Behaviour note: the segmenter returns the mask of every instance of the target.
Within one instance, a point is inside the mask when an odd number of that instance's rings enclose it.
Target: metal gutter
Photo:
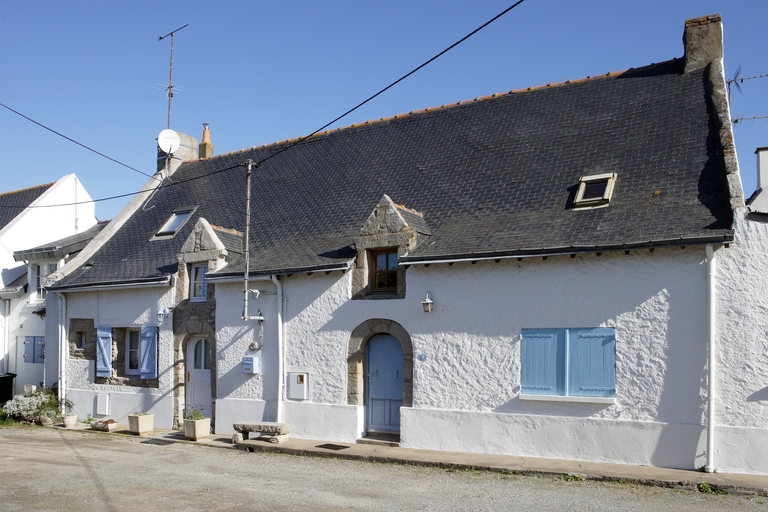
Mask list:
[[[452,254],[418,257],[412,257],[406,256],[400,259],[398,266],[425,264],[452,263],[515,258],[528,258],[548,256],[558,256],[649,249],[657,248],[724,243],[734,242],[734,233],[730,231],[718,236],[680,238],[644,241],[621,244],[582,246],[569,246],[545,248],[523,248],[515,250],[485,252],[477,253]]]
[[[354,260],[348,262],[340,265],[336,264],[299,268],[293,268],[252,272],[249,273],[249,279],[252,277],[256,278],[263,277],[268,279],[273,275],[281,275],[305,273],[340,271],[346,271],[352,268]],[[206,281],[215,283],[242,282],[243,278],[241,273],[236,274],[232,273],[222,274],[206,275]]]
[[[91,285],[84,285],[75,287],[63,288],[47,288],[48,291],[59,293],[70,293],[75,292],[101,290],[142,288],[168,286],[171,284],[171,276],[169,275],[161,280],[145,281],[130,283],[101,284]]]

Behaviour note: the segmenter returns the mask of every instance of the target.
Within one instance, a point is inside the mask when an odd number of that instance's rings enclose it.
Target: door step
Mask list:
[[[357,440],[357,444],[364,444],[399,447],[400,438],[399,434],[395,434],[375,433],[369,432],[366,437]]]

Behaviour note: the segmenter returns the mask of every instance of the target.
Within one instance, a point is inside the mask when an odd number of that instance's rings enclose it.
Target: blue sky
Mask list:
[[[308,134],[406,73],[512,4],[513,0],[458,1],[454,0],[372,2],[364,0],[208,2],[184,1],[72,2],[0,0],[0,102],[106,155],[152,175],[155,169],[155,138],[167,123],[167,100],[161,86],[168,82],[170,39],[158,42],[157,37],[186,24],[190,25],[175,36],[174,85],[179,87],[173,101],[171,128],[200,138],[204,121],[210,123],[216,155]],[[676,0],[632,2],[611,0],[529,0],[435,62],[335,125],[340,126],[499,92],[637,67],[682,56],[682,32],[685,19],[717,12],[723,16],[726,76],[731,77],[740,64],[743,77],[768,73],[767,36],[768,3],[763,0],[718,1]],[[75,172],[95,199],[139,190],[148,178],[95,155],[0,107],[3,192],[54,181],[65,174]],[[736,124],[734,130],[746,196],[755,189],[755,147],[768,145],[767,120]],[[768,115],[768,82],[767,78],[742,83],[743,94],[732,93],[732,115]],[[128,198],[97,203],[97,217],[111,219],[124,205]]]

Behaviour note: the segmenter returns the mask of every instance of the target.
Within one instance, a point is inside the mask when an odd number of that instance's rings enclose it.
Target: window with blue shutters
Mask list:
[[[45,344],[43,336],[25,336],[23,341],[24,349],[24,354],[23,356],[24,362],[33,363],[43,363],[44,361]]]
[[[615,328],[578,328],[562,329],[524,329],[521,334],[521,393],[531,395],[544,395],[615,398]]]

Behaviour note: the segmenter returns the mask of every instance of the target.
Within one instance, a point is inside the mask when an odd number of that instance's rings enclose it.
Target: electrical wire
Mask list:
[[[39,122],[21,113],[0,102],[0,106],[41,127],[82,147],[87,150],[92,152],[124,167],[148,177],[156,179],[157,178],[140,170],[123,163],[83,144]]]
[[[525,0],[518,1],[472,31],[434,56],[415,68],[329,122],[325,124],[308,135],[300,137],[295,141],[265,157],[254,164],[254,169],[273,158],[304,142],[333,124],[337,122],[366,104],[431,63],[491,24],[524,2]],[[157,178],[109,157],[54,130],[20,113],[1,103],[0,106],[84,148],[127,168],[157,180]],[[172,186],[176,186],[212,176],[235,169],[241,168],[246,164],[242,163],[198,176],[173,182],[168,184],[162,183],[154,189],[156,190]],[[132,196],[142,192],[141,191],[78,202],[53,205],[46,205],[28,206],[25,208],[38,208],[79,205],[107,201]],[[220,203],[205,199],[227,209],[241,213],[245,213]],[[0,206],[0,208],[22,208],[17,206]]]

